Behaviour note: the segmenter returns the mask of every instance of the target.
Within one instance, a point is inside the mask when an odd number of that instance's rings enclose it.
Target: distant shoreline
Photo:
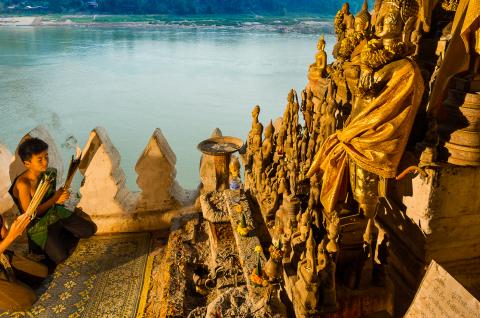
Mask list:
[[[219,30],[226,29],[251,31],[258,31],[310,33],[324,33],[329,34],[333,33],[333,28],[332,19],[327,17],[291,16],[292,17],[259,16],[257,17],[236,15],[230,16],[177,16],[119,15],[45,15],[43,16],[0,16],[0,27],[5,26],[26,27],[24,26],[43,27],[41,26],[54,27],[60,26],[79,27],[120,28],[165,29],[208,29]]]

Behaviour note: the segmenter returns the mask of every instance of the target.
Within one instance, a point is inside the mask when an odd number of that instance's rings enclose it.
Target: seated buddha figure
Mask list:
[[[318,51],[315,57],[315,63],[311,64],[308,71],[308,79],[311,81],[317,81],[324,76],[326,66],[327,62],[327,56],[325,50],[325,43],[324,36],[322,35],[319,40],[317,46]]]

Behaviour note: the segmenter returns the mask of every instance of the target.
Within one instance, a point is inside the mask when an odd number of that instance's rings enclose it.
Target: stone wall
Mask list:
[[[480,298],[480,228],[480,167],[465,167],[443,164],[435,169],[426,169],[426,175],[417,175],[413,177],[408,177],[394,184],[392,191],[391,205],[383,204],[378,216],[378,224],[386,230],[389,242],[389,273],[396,287],[396,295],[397,313],[403,313],[412,299],[429,263],[433,259],[443,267],[468,290],[476,297]]]

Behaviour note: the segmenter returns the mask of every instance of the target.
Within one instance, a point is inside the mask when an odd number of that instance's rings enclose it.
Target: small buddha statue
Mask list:
[[[318,278],[316,254],[316,246],[312,230],[310,229],[306,245],[306,250],[301,260],[298,264],[297,271],[298,280],[295,284],[296,293],[298,298],[297,303],[302,309],[304,315],[319,310],[319,299],[318,294],[320,287],[320,282]]]
[[[309,210],[306,210],[301,216],[299,227],[299,233],[301,240],[305,241],[307,238],[310,228],[311,219],[311,215]]]
[[[323,124],[323,140],[326,140],[330,135],[334,133],[336,124],[335,115],[336,107],[336,103],[334,99],[332,98],[333,99],[328,99],[327,104],[324,121]]]
[[[254,150],[254,138],[257,133],[258,116],[259,116],[260,111],[260,107],[257,105],[253,108],[252,113],[252,125],[247,138],[247,144],[246,155],[245,153],[246,160],[245,167],[247,171],[251,170],[253,156]]]
[[[302,135],[300,146],[300,161],[304,163],[307,158],[308,142],[309,141],[308,136],[308,129],[304,129]]]
[[[336,276],[336,265],[331,255],[327,253],[323,247],[322,242],[318,249],[318,267],[323,269],[318,270],[321,287],[319,293],[321,301],[321,306],[323,310],[328,311],[335,311],[337,308],[335,274]]]
[[[285,176],[285,172],[283,167],[279,167],[279,169],[277,172],[278,192],[280,194],[284,197],[289,195],[287,181]]]
[[[312,133],[309,140],[307,150],[307,156],[306,154],[307,160],[312,160],[315,153],[315,142],[316,144],[315,134],[313,131]]]
[[[255,152],[253,159],[254,165],[253,173],[254,173],[255,184],[257,191],[260,191],[263,187],[264,180],[263,177],[264,168],[263,163],[262,153],[260,149],[259,150]]]
[[[317,174],[315,175],[310,178],[310,197],[312,201],[312,208],[315,208],[313,209],[320,207],[320,185]]]
[[[319,40],[317,44],[317,48],[318,50],[316,55],[315,56],[315,63],[311,64],[308,71],[308,79],[311,81],[317,81],[325,75],[325,70],[327,63],[327,56],[325,50],[325,44],[324,35],[322,35]]]
[[[258,121],[254,126],[252,136],[253,134],[252,140],[247,152],[247,162],[250,166],[250,170],[254,180],[256,189],[260,189],[258,186],[261,179],[261,175],[263,171],[262,152],[262,139],[263,125]],[[248,186],[251,186],[250,182]]]
[[[327,230],[327,234],[329,241],[326,247],[327,251],[332,254],[338,252],[339,247],[337,242],[339,234],[339,227],[340,221],[336,213],[333,213],[331,219],[328,223]]]
[[[262,146],[262,150],[263,166],[266,167],[271,163],[273,152],[273,139],[274,129],[272,121],[270,121],[269,125],[265,128],[264,135],[264,140]]]
[[[291,159],[290,159],[287,164],[289,181],[290,189],[290,193],[295,196],[297,188],[298,167],[298,163],[296,157],[295,157]]]
[[[353,55],[355,56],[359,54],[361,50],[361,47],[357,48],[359,46],[363,46],[370,37],[371,17],[370,13],[368,11],[368,2],[369,1],[365,0],[361,11],[357,15],[354,20],[354,31],[346,35],[346,36],[340,43],[340,45],[337,58],[345,61],[349,61]],[[354,55],[354,51],[357,51]]]
[[[318,246],[317,251],[317,263],[318,263],[317,267],[317,271],[320,276],[320,272],[326,268],[328,261],[328,255],[326,252],[325,247],[325,243],[323,239]]]
[[[286,123],[285,125],[282,121],[282,124],[277,135],[276,144],[276,153],[279,155],[283,155],[284,153],[284,145],[287,132],[286,127]]]
[[[354,29],[355,19],[349,10],[349,3],[344,3],[341,10],[338,11],[334,19],[334,26],[335,32],[337,36],[337,44],[334,46],[333,55],[336,59],[337,58],[340,45],[341,41],[344,39],[347,34],[351,33]]]

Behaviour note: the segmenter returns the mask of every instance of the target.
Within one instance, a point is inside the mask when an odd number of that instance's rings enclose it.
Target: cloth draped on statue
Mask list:
[[[323,173],[321,195],[322,204],[328,218],[334,209],[337,202],[345,198],[348,179],[347,169],[348,165],[348,159],[353,160],[357,165],[366,170],[385,178],[393,178],[396,174],[398,165],[405,149],[412,126],[423,95],[424,85],[420,70],[414,62],[407,59],[403,59],[388,64],[375,73],[375,81],[386,83],[378,95],[341,130],[337,131],[326,140],[315,156],[306,177],[310,177],[320,169]]]
[[[470,65],[471,54],[473,50],[480,55],[480,43],[473,43],[472,38],[474,32],[479,32],[480,24],[480,0],[460,0],[458,7],[456,11],[452,27],[451,38],[446,51],[431,93],[428,111],[438,117],[442,107],[442,103],[445,97],[450,80],[457,74],[467,71]]]

